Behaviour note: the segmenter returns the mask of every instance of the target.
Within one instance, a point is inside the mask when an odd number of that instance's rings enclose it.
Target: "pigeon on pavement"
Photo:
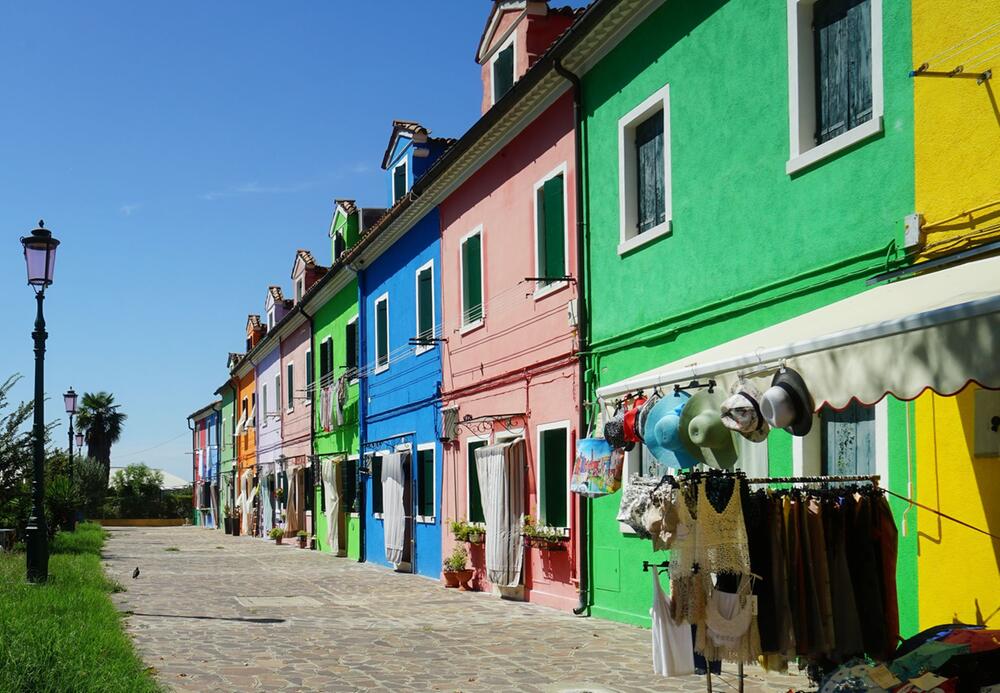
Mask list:
[[[137,566],[133,572],[132,576],[133,580],[138,578],[140,573],[140,570]]]

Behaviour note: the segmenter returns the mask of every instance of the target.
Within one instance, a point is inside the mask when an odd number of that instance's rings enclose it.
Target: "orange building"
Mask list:
[[[232,374],[237,386],[236,467],[235,493],[236,497],[234,513],[240,520],[240,534],[252,534],[254,523],[250,521],[254,511],[256,498],[254,492],[257,460],[256,449],[256,417],[255,370],[252,363],[246,358],[241,358],[232,368]],[[248,354],[260,341],[267,332],[258,315],[249,315],[247,323],[246,350]]]

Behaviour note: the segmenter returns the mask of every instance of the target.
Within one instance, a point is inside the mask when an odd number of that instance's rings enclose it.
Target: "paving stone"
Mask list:
[[[161,684],[178,691],[405,691],[527,691],[553,693],[568,691],[614,692],[649,691],[696,693],[705,690],[704,677],[661,678],[651,673],[649,631],[627,625],[579,617],[527,603],[504,601],[493,595],[447,590],[438,582],[312,551],[292,550],[264,541],[194,527],[112,529],[104,560],[108,574],[129,589],[113,597],[121,610],[133,612],[124,622],[146,664],[156,667]],[[772,693],[809,687],[803,677],[766,673],[755,667],[747,667],[746,693]],[[723,675],[714,681],[716,691],[735,690],[735,667],[726,664]],[[136,565],[141,569],[140,579],[130,579]],[[179,546],[179,552],[163,552],[163,546]]]

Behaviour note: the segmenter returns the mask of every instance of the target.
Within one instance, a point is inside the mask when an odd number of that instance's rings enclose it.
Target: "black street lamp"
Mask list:
[[[59,243],[40,219],[38,228],[34,229],[30,236],[21,238],[26,263],[28,283],[36,293],[37,311],[33,333],[35,360],[35,391],[34,396],[32,508],[26,528],[27,580],[32,583],[45,583],[48,573],[48,548],[47,529],[44,510],[44,464],[45,452],[44,395],[44,354],[47,335],[43,313],[44,290],[53,282],[56,249]]]
[[[75,437],[74,433],[73,420],[78,411],[77,406],[78,394],[71,388],[63,394],[66,412],[69,416],[69,428],[68,433],[69,445],[68,447],[69,451],[68,474],[71,492],[74,487],[73,465],[74,459],[74,450],[73,446]],[[71,510],[71,515],[67,523],[70,532],[75,530],[76,514],[76,510],[74,506]]]

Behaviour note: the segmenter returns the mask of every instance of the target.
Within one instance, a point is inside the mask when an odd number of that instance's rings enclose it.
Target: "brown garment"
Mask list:
[[[808,623],[808,588],[803,563],[800,511],[801,503],[796,498],[786,497],[784,506],[787,554],[787,570],[790,588],[790,605],[792,613],[796,648],[796,654],[807,655],[811,652],[812,639]]]
[[[890,659],[899,642],[899,619],[896,571],[898,544],[898,531],[890,508],[883,494],[872,499],[873,525],[881,575],[885,631],[885,646],[880,658]]]
[[[834,619],[833,615],[826,543],[822,517],[823,507],[818,499],[810,498],[805,509],[810,543],[810,555],[812,572],[819,609],[819,621],[823,644],[820,653],[829,656],[835,646]]]
[[[827,641],[820,604],[820,590],[815,553],[809,527],[808,498],[801,498],[796,501],[798,508],[798,517],[801,548],[800,566],[804,577],[805,593],[806,623],[809,635],[809,656],[819,656],[825,654],[831,645]],[[825,552],[825,546],[816,548]]]
[[[845,539],[848,523],[848,508],[843,502],[830,505],[824,516],[829,559],[831,596],[834,616],[835,644],[831,657],[831,661],[839,663],[863,654],[864,648],[856,601],[849,571]]]
[[[787,568],[787,553],[784,515],[783,510],[784,500],[781,496],[769,497],[767,512],[767,520],[770,544],[771,578],[770,584],[763,586],[773,591],[774,623],[777,639],[775,652],[783,655],[795,652],[795,639],[791,608],[789,602],[789,582]]]
[[[886,627],[882,593],[884,588],[882,583],[880,560],[876,553],[870,498],[861,495],[855,502],[847,535],[847,547],[849,567],[859,614],[865,651],[874,658],[882,657],[886,641]]]

